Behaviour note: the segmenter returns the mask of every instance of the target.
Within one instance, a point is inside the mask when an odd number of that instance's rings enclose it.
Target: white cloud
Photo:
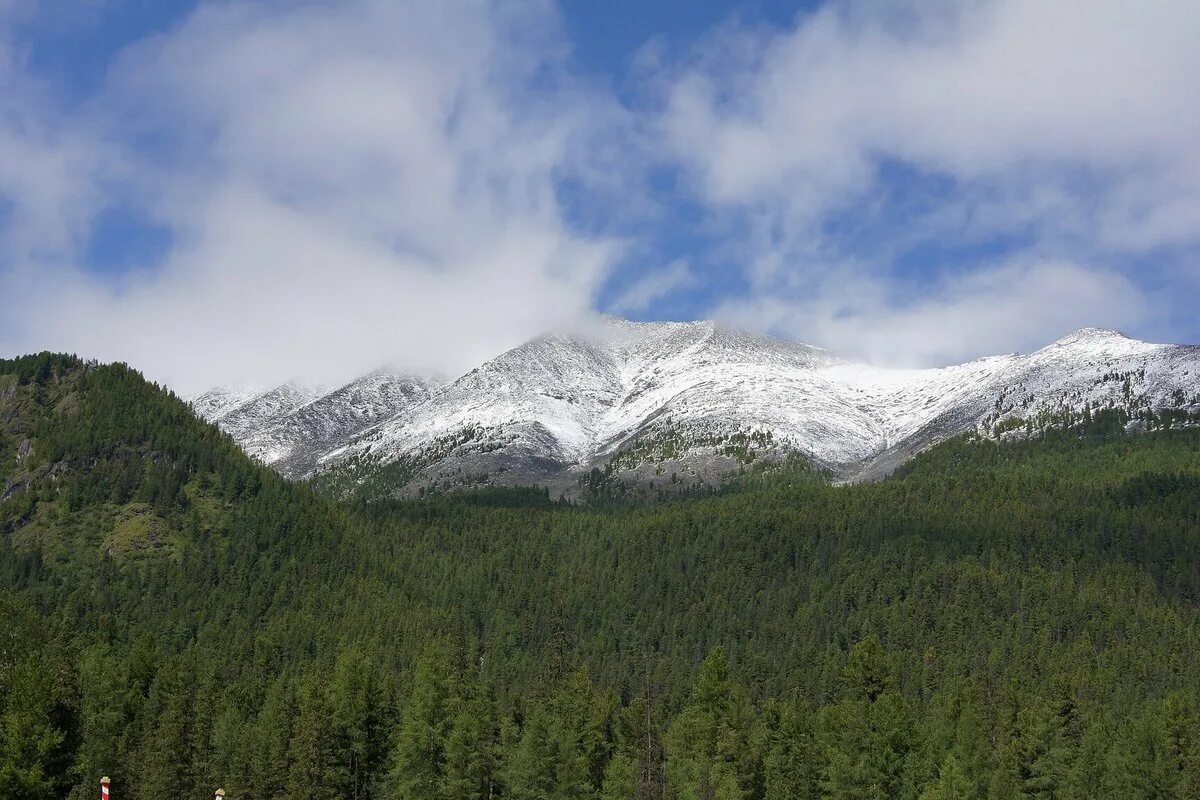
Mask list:
[[[60,126],[59,111],[47,86],[30,76],[25,67],[27,53],[10,29],[31,12],[27,2],[0,2],[0,231],[3,249],[0,258],[20,259],[61,257],[77,245],[99,195],[97,185],[105,173],[119,169],[119,158],[104,159],[91,131],[85,126]]]
[[[106,359],[123,358],[187,392],[219,380],[279,380],[298,375],[337,381],[388,361],[416,369],[461,369],[550,326],[585,313],[616,251],[613,242],[579,234],[564,220],[554,182],[588,165],[588,142],[608,121],[611,99],[575,83],[563,61],[555,13],[541,4],[347,2],[203,5],[177,30],[134,46],[121,55],[102,94],[75,116],[47,112],[46,127],[99,132],[83,149],[87,158],[114,151],[130,161],[120,178],[125,197],[174,234],[166,259],[117,283],[74,268],[70,252],[52,260],[10,250],[0,309],[8,321],[3,350],[65,349]],[[60,222],[62,240],[79,242],[102,202],[86,170],[71,174],[86,200],[79,215],[62,211],[70,203],[45,187],[70,174],[71,150],[42,132],[33,138],[55,162],[42,166],[32,156],[0,192],[19,201],[21,212]]]
[[[633,313],[644,312],[655,302],[679,290],[697,285],[699,279],[685,259],[677,259],[661,269],[647,272],[624,289],[612,302],[612,309],[620,313]]]
[[[1200,108],[1192,101],[1200,60],[1194,37],[1200,32],[1200,6],[1184,0],[1154,0],[1137,6],[1115,0],[1063,0],[1052,5],[1032,0],[1000,2],[917,3],[901,25],[873,4],[833,3],[800,20],[790,33],[764,33],[755,62],[731,74],[725,57],[686,72],[674,85],[665,122],[682,158],[698,168],[709,196],[720,202],[754,201],[764,191],[793,195],[813,192],[808,201],[824,207],[838,196],[832,189],[870,179],[879,156],[901,159],[966,180],[996,175],[1040,161],[1125,171],[1131,167],[1175,168],[1200,150]]]
[[[969,354],[1058,328],[1058,316],[1011,314],[980,328],[958,324],[962,298],[935,295],[917,303],[906,300],[891,261],[905,245],[970,243],[1005,234],[1032,239],[1031,251],[1052,264],[1071,260],[1078,291],[1064,298],[1080,321],[1102,325],[1126,316],[1110,291],[1089,291],[1122,279],[1121,301],[1136,310],[1147,301],[1132,273],[1114,273],[1116,265],[1157,255],[1160,268],[1169,266],[1162,251],[1200,245],[1200,105],[1194,101],[1200,78],[1200,5],[1188,0],[1155,0],[1137,5],[1115,0],[963,0],[916,0],[902,5],[836,1],[798,19],[789,31],[732,28],[716,33],[672,76],[660,124],[671,156],[683,166],[697,195],[729,228],[744,227],[750,296],[742,306],[785,308],[791,331],[855,348],[854,330],[831,322],[845,284],[884,298],[870,315],[853,315],[861,325],[899,326],[898,342],[925,323],[946,325],[941,336],[965,338]],[[884,175],[883,165],[900,164],[917,176],[937,179],[922,211],[889,207],[888,191],[905,179]],[[978,292],[996,291],[1000,306],[1018,297],[986,283],[994,255],[954,265],[956,273],[979,271]],[[828,232],[827,222],[840,216],[859,217],[874,239],[869,245]],[[1028,281],[1055,284],[1063,276],[1050,266],[1026,266]],[[824,274],[830,262],[839,264],[835,283]],[[914,353],[935,354],[914,342]]]
[[[1016,260],[945,279],[935,286],[923,288],[918,297],[899,300],[888,294],[888,286],[857,273],[830,269],[820,292],[807,299],[784,299],[763,294],[721,305],[718,316],[736,325],[773,331],[876,363],[909,366],[961,363],[982,354],[1031,351],[1069,332],[1101,321],[1107,326],[1126,330],[1143,324],[1152,317],[1152,304],[1124,277],[1114,272],[1088,269],[1066,261]]]
[[[745,285],[742,296],[715,298],[712,308],[725,318],[880,360],[933,363],[1041,344],[1072,326],[1099,324],[1175,335],[1157,319],[1186,320],[1190,294],[1152,294],[1126,264],[1153,260],[1167,285],[1200,287],[1195,264],[1177,255],[1200,248],[1200,47],[1200,5],[1180,0],[1130,4],[1113,0],[911,0],[903,5],[837,0],[782,31],[725,26],[681,61],[662,44],[638,58],[631,79],[641,90],[663,89],[661,108],[622,108],[598,79],[578,76],[551,0],[203,3],[179,26],[122,52],[97,94],[72,102],[35,77],[7,20],[37,7],[28,0],[0,0],[0,352],[59,349],[130,362],[187,392],[217,381],[307,376],[331,382],[383,363],[452,372],[590,311],[615,262],[626,252],[676,252],[695,241],[688,258],[642,276],[611,301],[613,310],[645,314],[682,290]],[[115,278],[81,267],[92,226],[107,207],[131,210],[173,234],[166,255]],[[985,249],[952,266],[895,268],[901,257],[932,243],[967,246],[1007,235],[1029,244],[1024,254]],[[938,186],[899,210],[884,164],[898,164]],[[682,166],[682,182],[654,198],[640,188],[663,163]],[[830,229],[848,217],[865,231]]]

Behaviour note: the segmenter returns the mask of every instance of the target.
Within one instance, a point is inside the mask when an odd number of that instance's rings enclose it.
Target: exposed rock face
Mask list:
[[[854,363],[814,347],[730,329],[711,323],[632,323],[609,318],[587,334],[542,336],[503,354],[451,382],[440,384],[396,373],[378,372],[329,392],[288,384],[261,393],[218,388],[191,401],[199,414],[217,422],[250,452],[293,478],[342,472],[356,481],[386,468],[396,493],[423,486],[538,483],[568,491],[595,467],[622,479],[646,483],[713,481],[754,459],[799,455],[846,481],[884,477],[913,454],[945,438],[973,429],[993,431],[1040,417],[1107,407],[1138,411],[1200,412],[1200,347],[1150,344],[1108,330],[1084,329],[1030,354],[995,356],[941,369],[899,370]]]

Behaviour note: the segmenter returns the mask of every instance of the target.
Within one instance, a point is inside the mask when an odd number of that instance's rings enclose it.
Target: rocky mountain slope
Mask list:
[[[1150,344],[1108,330],[1083,329],[1030,354],[997,356],[939,369],[889,369],[848,361],[818,348],[723,327],[713,323],[632,323],[607,317],[588,333],[544,335],[501,355],[451,382],[440,383],[383,371],[331,391],[291,384],[256,392],[221,387],[191,400],[198,413],[216,422],[250,453],[294,478],[338,479],[346,490],[366,484],[386,493],[487,482],[511,484],[541,483],[568,493],[596,477],[663,486],[710,482],[753,461],[798,454],[844,481],[884,477],[911,455],[943,439],[970,430],[1010,436],[1050,420],[1112,407],[1136,417],[1164,413],[1180,419],[1200,412],[1200,347]]]

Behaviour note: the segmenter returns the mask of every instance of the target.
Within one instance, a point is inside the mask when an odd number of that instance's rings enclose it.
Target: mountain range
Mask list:
[[[397,494],[477,484],[539,484],[569,495],[597,476],[643,487],[710,484],[748,465],[799,456],[839,481],[874,480],[888,475],[912,455],[946,438],[970,431],[997,437],[1021,436],[1029,430],[1111,408],[1121,410],[1132,427],[1191,417],[1200,411],[1200,346],[1146,343],[1107,329],[1085,328],[1031,353],[994,356],[937,369],[895,369],[860,363],[819,348],[705,322],[638,323],[607,317],[584,332],[546,334],[508,351],[453,380],[436,380],[384,369],[331,389],[294,382],[266,388],[217,387],[191,399],[192,408],[230,434],[247,452],[290,478],[332,481],[347,493],[370,485],[376,493]]]
[[[924,450],[889,479],[835,486],[799,461],[739,476],[711,495],[639,503],[641,485],[579,486],[584,503],[561,502],[547,489],[492,487],[391,502],[342,502],[339,495],[279,477],[174,395],[128,366],[45,352],[0,361],[0,784],[20,800],[84,799],[103,775],[121,800],[212,796],[213,786],[256,800],[567,798],[862,798],[864,785],[883,798],[1200,798],[1200,417],[1164,391],[1196,374],[1189,350],[1135,344],[1109,333],[1087,332],[1033,354],[923,376],[951,398],[898,374],[881,410],[859,396],[883,378],[817,351],[702,326],[606,327],[595,333],[537,340],[457,380],[417,389],[385,372],[310,399],[295,385],[254,400],[228,391],[201,405],[243,432],[274,413],[277,453],[301,457],[286,439],[302,433],[327,448],[345,427],[370,426],[343,445],[350,460],[317,465],[312,480],[348,479],[361,490],[409,491],[414,461],[352,463],[362,449],[395,440],[395,405],[408,404],[409,424],[461,409],[463,421],[521,409],[558,448],[600,437],[667,401],[668,410],[585,469],[585,482],[642,468],[699,462],[706,445],[662,427],[668,414],[714,437],[722,426],[778,424],[779,438],[824,428],[843,433],[869,419],[881,438],[972,407],[962,399],[1011,388],[976,427],[1005,441],[958,436]],[[427,468],[446,469],[468,457],[517,457],[515,443],[488,451],[483,427],[456,435]],[[763,429],[719,445],[733,462],[781,445]],[[1067,426],[1028,417],[1063,391],[1081,419]],[[813,438],[806,452],[836,453],[834,438]]]

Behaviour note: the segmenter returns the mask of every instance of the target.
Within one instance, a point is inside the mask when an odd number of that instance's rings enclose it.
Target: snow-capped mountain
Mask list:
[[[1200,347],[1150,344],[1108,330],[1083,329],[1033,353],[991,357],[940,369],[891,369],[852,362],[808,345],[742,332],[712,323],[633,323],[607,317],[588,333],[545,335],[501,355],[453,381],[441,384],[391,372],[374,373],[330,392],[289,383],[260,393],[220,388],[192,399],[195,410],[230,433],[247,451],[292,477],[344,475],[355,482],[386,468],[394,490],[477,482],[544,483],[567,491],[593,469],[641,483],[712,480],[756,458],[779,458],[795,452],[846,481],[882,477],[919,450],[969,429],[995,433],[1053,415],[1113,406],[1136,412],[1168,410],[1200,414]]]
[[[304,476],[316,469],[322,457],[331,451],[345,447],[356,435],[428,398],[431,384],[421,378],[388,370],[378,370],[334,390],[292,382],[267,390],[217,388],[192,399],[191,404],[200,415],[215,422],[238,442],[247,453],[291,476]]]

